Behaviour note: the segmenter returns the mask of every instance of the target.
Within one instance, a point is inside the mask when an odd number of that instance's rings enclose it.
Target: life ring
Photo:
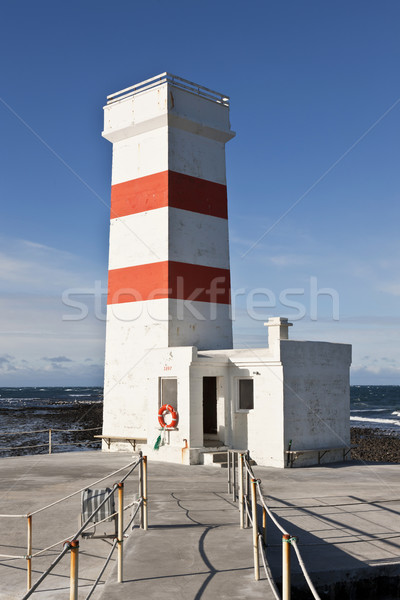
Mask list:
[[[161,427],[169,429],[175,428],[178,422],[178,414],[176,410],[170,405],[169,404],[165,404],[159,409],[158,414],[158,420]],[[171,413],[170,414],[172,419],[170,423],[166,424],[164,420],[164,413],[166,413],[167,412]]]

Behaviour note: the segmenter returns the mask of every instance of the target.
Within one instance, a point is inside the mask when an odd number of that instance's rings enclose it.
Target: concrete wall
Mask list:
[[[286,450],[291,439],[293,450],[344,446],[350,442],[350,397],[349,374],[351,359],[351,349],[350,345],[321,342],[303,342],[291,340],[281,342],[281,358],[283,365],[284,387],[284,447]],[[296,462],[296,466],[317,463],[317,454],[300,456]],[[342,459],[342,452],[328,452],[323,458],[324,463]]]
[[[229,360],[229,380],[228,384],[231,436],[227,435],[228,446],[240,449],[249,449],[253,458],[260,465],[280,467],[286,467],[286,451],[291,439],[293,450],[347,446],[350,441],[350,424],[349,371],[351,360],[351,349],[349,345],[320,342],[305,342],[279,339],[279,328],[274,328],[270,337],[270,347],[266,349],[257,349],[222,351]],[[254,409],[246,411],[238,410],[238,379],[250,377],[254,380]],[[317,464],[319,455],[315,452],[298,458],[294,466],[304,466],[308,464]],[[342,451],[330,452],[323,456],[323,463],[342,460]],[[220,353],[214,352],[213,356],[218,357]]]
[[[152,459],[176,462],[192,463],[202,462],[205,436],[203,430],[203,377],[217,377],[217,439],[228,447],[250,451],[252,458],[260,465],[282,468],[286,466],[285,452],[291,438],[293,450],[333,447],[349,444],[349,368],[351,357],[350,346],[320,342],[300,342],[292,340],[281,340],[279,345],[264,349],[226,350],[199,352],[193,347],[179,347],[150,350],[123,378],[121,385],[110,387],[105,408],[105,430],[109,434],[143,437],[149,439],[145,450]],[[152,450],[155,440],[160,432],[157,415],[160,404],[160,379],[167,377],[176,378],[178,383],[178,403],[179,421],[177,430],[168,431],[165,445],[158,451]],[[238,380],[250,377],[254,383],[254,409],[244,410],[239,409]],[[317,452],[296,459],[295,466],[317,463],[318,456]],[[328,452],[323,459],[324,463],[342,459],[342,452]],[[111,402],[115,396],[116,405]]]
[[[177,389],[179,420],[177,429],[168,432],[165,446],[162,453],[164,458],[172,456],[175,462],[180,462],[180,453],[186,439],[191,445],[190,420],[190,382],[189,368],[197,349],[190,347],[172,348],[150,350],[138,360],[117,384],[106,389],[107,401],[104,405],[104,417],[103,430],[105,434],[109,435],[145,438],[149,441],[146,450],[151,451],[161,430],[158,421],[158,412],[160,405],[160,378],[177,378]],[[113,444],[112,450],[117,450],[122,447],[129,448],[129,445],[124,444]]]
[[[284,437],[283,422],[283,405],[282,366],[280,362],[270,349],[257,348],[253,349],[220,351],[228,358],[228,380],[225,385],[228,395],[226,425],[226,444],[235,449],[249,449],[253,458],[259,464],[279,467],[283,467],[283,441]],[[254,392],[254,410],[239,410],[239,381],[243,378],[253,378]],[[213,352],[213,356],[218,359],[220,352]]]
[[[110,224],[110,244],[109,269],[114,269],[151,263],[161,260],[170,260],[221,268],[229,269],[228,232],[228,224],[227,220],[167,206],[150,212],[148,211],[113,219]],[[136,231],[140,237],[135,236]]]

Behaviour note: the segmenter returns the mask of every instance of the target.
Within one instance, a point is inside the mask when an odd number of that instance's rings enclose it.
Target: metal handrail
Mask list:
[[[123,89],[108,96],[107,97],[107,103],[108,105],[155,87],[163,83],[170,83],[176,87],[187,90],[200,96],[216,102],[228,107],[230,100],[228,96],[201,85],[195,83],[181,77],[165,72],[161,74],[129,87]]]
[[[14,431],[10,432],[2,431],[0,433],[0,437],[3,436],[19,435],[26,434],[30,434],[48,432],[49,428],[38,430],[18,431]],[[50,428],[54,432],[71,432],[90,431],[97,430],[103,428],[100,426],[98,427],[87,428],[79,429],[66,429]]]
[[[118,532],[112,550],[106,560],[87,598],[91,596],[111,558],[113,550],[118,546],[118,581],[122,582],[123,546],[123,539],[139,510],[141,510],[141,527],[146,530],[148,526],[147,507],[147,457],[140,452],[137,460],[126,465],[89,485],[91,487],[123,471],[128,470],[104,497],[90,515],[74,534],[32,554],[32,516],[75,496],[83,491],[88,485],[56,501],[25,515],[12,515],[2,514],[0,517],[18,518],[23,517],[27,519],[28,532],[27,555],[0,555],[1,558],[25,559],[27,563],[27,591],[22,600],[27,600],[61,560],[67,552],[71,551],[70,599],[74,600],[78,599],[78,564],[79,544],[78,540],[81,534],[94,526],[89,524],[113,494],[118,493],[118,509],[112,516],[118,518]],[[50,549],[54,548],[60,544],[64,544],[62,551],[32,586],[32,559]],[[124,506],[123,497],[124,482],[139,465],[139,498]],[[136,505],[127,527],[123,528],[123,512]],[[106,518],[97,522],[96,525],[111,517],[108,514]]]
[[[290,583],[291,579],[290,560],[290,548],[293,547],[301,569],[311,593],[315,600],[321,600],[312,582],[297,544],[297,539],[289,534],[280,524],[267,505],[261,491],[261,480],[256,478],[249,462],[249,451],[232,451],[234,460],[228,462],[228,492],[233,487],[233,500],[239,499],[240,527],[244,529],[244,511],[247,518],[247,524],[251,524],[253,531],[254,564],[255,580],[259,580],[259,551],[261,543],[261,552],[264,569],[275,598],[279,599],[279,593],[270,573],[265,549],[266,545],[266,514],[270,517],[272,521],[282,534],[283,559],[282,564],[282,599],[286,600],[290,599]],[[263,527],[259,530],[257,519],[257,493],[263,508]],[[236,477],[235,460],[236,453],[238,465],[238,483]],[[230,466],[231,462],[233,467],[233,485],[231,479]],[[244,495],[243,478],[246,482],[247,491]],[[249,492],[249,479],[250,481],[251,494]],[[251,503],[248,498],[251,495]],[[238,486],[238,495],[236,488]]]
[[[39,444],[8,447],[0,446],[0,452],[4,452],[14,450],[31,449],[35,448],[48,447],[50,455],[52,452],[52,448],[56,446],[73,446],[78,445],[83,442],[55,442],[51,439],[53,433],[71,432],[76,433],[101,430],[101,425],[100,427],[77,429],[65,429],[53,428],[38,430],[26,431],[0,432],[0,437],[19,435],[31,435],[39,433],[48,433],[48,442]],[[99,440],[91,440],[90,443],[99,443]]]

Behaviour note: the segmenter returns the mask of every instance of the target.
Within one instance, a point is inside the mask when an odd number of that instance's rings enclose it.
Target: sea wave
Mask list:
[[[392,425],[400,426],[400,421],[392,419],[387,419],[371,418],[354,416],[350,416],[350,420],[353,421],[359,421],[363,422],[376,423]]]
[[[351,409],[350,413],[372,412],[384,412],[388,410],[385,408],[377,408],[375,409]],[[400,413],[397,414],[400,416]],[[391,413],[394,414],[396,413]]]

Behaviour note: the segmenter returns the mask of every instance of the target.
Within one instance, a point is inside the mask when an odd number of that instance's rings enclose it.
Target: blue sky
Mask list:
[[[231,96],[231,123],[238,136],[227,145],[232,283],[237,295],[234,329],[236,346],[262,346],[267,342],[263,323],[269,315],[295,317],[292,338],[353,343],[352,383],[400,384],[400,247],[399,232],[400,154],[399,5],[397,1],[208,1],[75,1],[8,1],[2,2],[0,24],[1,75],[0,108],[1,155],[0,286],[0,385],[101,385],[104,359],[104,294],[107,278],[111,145],[100,137],[106,95],[167,70]],[[86,319],[74,320],[79,310],[64,303],[66,293],[88,306]],[[301,311],[286,304],[301,303]]]

